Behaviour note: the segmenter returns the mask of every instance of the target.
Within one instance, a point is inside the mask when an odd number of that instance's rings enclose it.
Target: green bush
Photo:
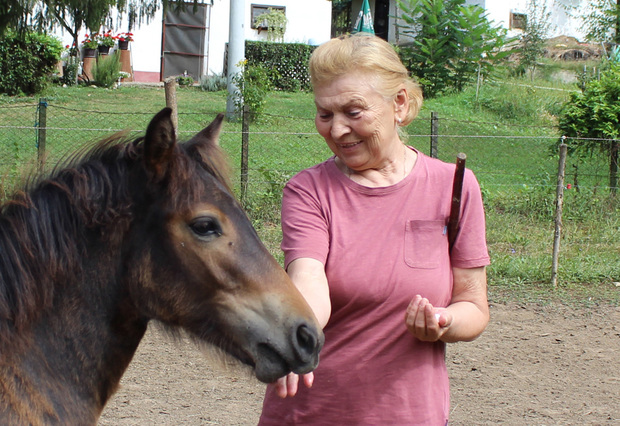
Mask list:
[[[0,92],[10,95],[16,95],[20,94],[33,95],[43,91],[50,81],[63,48],[61,41],[54,37],[42,33],[28,32],[19,34],[8,30],[0,40]]]
[[[299,43],[278,43],[268,42],[246,41],[245,48],[245,55],[249,66],[255,66],[260,65],[264,67],[275,71],[270,76],[270,80],[273,87],[277,89],[291,92],[311,90],[310,80],[308,70],[308,62],[311,55],[316,47]]]
[[[264,109],[267,95],[272,88],[270,79],[271,71],[267,67],[260,65],[249,65],[247,61],[241,61],[242,71],[236,74],[233,78],[234,85],[238,88],[234,102],[236,110],[239,115],[242,112],[244,105],[247,105],[251,114],[251,121],[255,121],[260,115]]]
[[[509,40],[504,29],[494,26],[487,20],[484,9],[478,6],[466,5],[464,0],[398,0],[398,5],[403,12],[401,17],[406,23],[400,31],[404,34],[410,34],[414,38],[412,44],[399,48],[399,53],[406,67],[412,72],[423,87],[425,97],[433,97],[452,91],[460,91],[479,76],[486,77],[511,53],[504,49]]]
[[[120,54],[118,51],[111,55],[107,55],[99,56],[97,63],[93,67],[92,71],[95,84],[102,87],[110,88],[114,86],[119,79],[121,66],[120,61]]]
[[[221,75],[214,74],[210,75],[202,76],[200,80],[200,86],[203,91],[212,92],[223,90],[227,88],[227,76],[220,74]]]

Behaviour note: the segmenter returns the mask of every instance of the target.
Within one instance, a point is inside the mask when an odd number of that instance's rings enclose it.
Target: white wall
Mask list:
[[[251,29],[251,4],[266,4],[272,6],[285,6],[288,21],[284,41],[291,42],[307,43],[311,41],[319,43],[329,40],[331,32],[331,1],[323,0],[269,0],[262,3],[255,0],[246,0],[244,31],[247,40],[266,40],[266,33]],[[162,12],[160,9],[149,24],[143,24],[133,31],[135,41],[130,44],[133,68],[134,72],[160,72],[162,35]],[[211,14],[208,33],[208,49],[207,72],[219,74],[223,72],[225,46],[228,41],[229,33],[228,29],[229,23],[230,0],[212,0]],[[56,34],[61,37],[65,45],[73,43],[69,36],[58,31]],[[118,28],[112,28],[114,33],[127,30],[127,22],[122,22]],[[79,41],[83,41],[86,31],[81,32]]]

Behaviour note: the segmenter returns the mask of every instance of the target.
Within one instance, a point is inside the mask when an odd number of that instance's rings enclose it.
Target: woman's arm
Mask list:
[[[331,304],[329,296],[329,288],[324,266],[320,261],[310,258],[299,258],[292,261],[287,268],[288,275],[309,304],[318,320],[321,327],[325,327],[331,314]]]
[[[312,309],[318,321],[322,328],[327,324],[331,313],[331,304],[329,296],[329,288],[323,264],[319,261],[311,258],[298,258],[288,265],[287,271],[292,281],[302,294]],[[300,376],[295,373],[291,373],[275,381],[275,392],[281,397],[294,396],[297,392],[300,380]],[[307,387],[311,387],[314,379],[313,372],[307,374],[301,375],[301,379]]]
[[[489,312],[487,296],[486,267],[468,269],[458,268],[452,268],[454,280],[452,296],[450,304],[447,308],[434,308],[428,300],[418,295],[413,299],[406,310],[405,321],[408,330],[418,339],[431,342],[441,340],[445,342],[470,341],[478,337],[485,329],[489,321]]]

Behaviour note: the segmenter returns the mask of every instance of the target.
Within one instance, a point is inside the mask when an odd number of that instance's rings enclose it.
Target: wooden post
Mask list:
[[[47,114],[47,102],[46,98],[40,98],[38,106],[38,118],[37,141],[38,166],[41,171],[45,165],[46,159],[46,130],[47,126],[46,122]]]
[[[172,113],[171,118],[174,126],[175,134],[178,134],[178,119],[177,104],[176,85],[176,81],[175,77],[169,77],[164,80],[166,106],[172,109]]]
[[[567,146],[564,142],[565,136],[562,137],[563,142],[559,145],[559,161],[556,194],[555,230],[554,239],[552,265],[552,272],[551,281],[554,288],[557,288],[558,274],[558,262],[559,254],[562,223],[563,194],[564,188],[564,181],[566,160],[567,150]]]
[[[248,104],[243,106],[242,127],[242,136],[241,159],[241,202],[244,207],[247,200],[248,178],[248,173],[249,169],[248,165],[249,161],[249,124],[251,116]]]
[[[466,155],[462,153],[457,154],[455,173],[453,183],[451,206],[450,214],[447,233],[448,233],[449,249],[451,250],[458,232],[460,217],[460,211],[462,190],[465,167],[466,159]]]
[[[431,112],[431,125],[430,148],[430,156],[433,158],[438,158],[438,132],[439,134],[438,127],[439,127],[438,122],[438,114],[435,112]]]

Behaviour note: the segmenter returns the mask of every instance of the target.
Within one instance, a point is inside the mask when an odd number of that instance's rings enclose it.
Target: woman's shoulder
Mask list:
[[[334,156],[324,161],[297,173],[288,181],[287,186],[298,185],[306,186],[312,183],[315,185],[328,179],[337,168],[334,161]]]

